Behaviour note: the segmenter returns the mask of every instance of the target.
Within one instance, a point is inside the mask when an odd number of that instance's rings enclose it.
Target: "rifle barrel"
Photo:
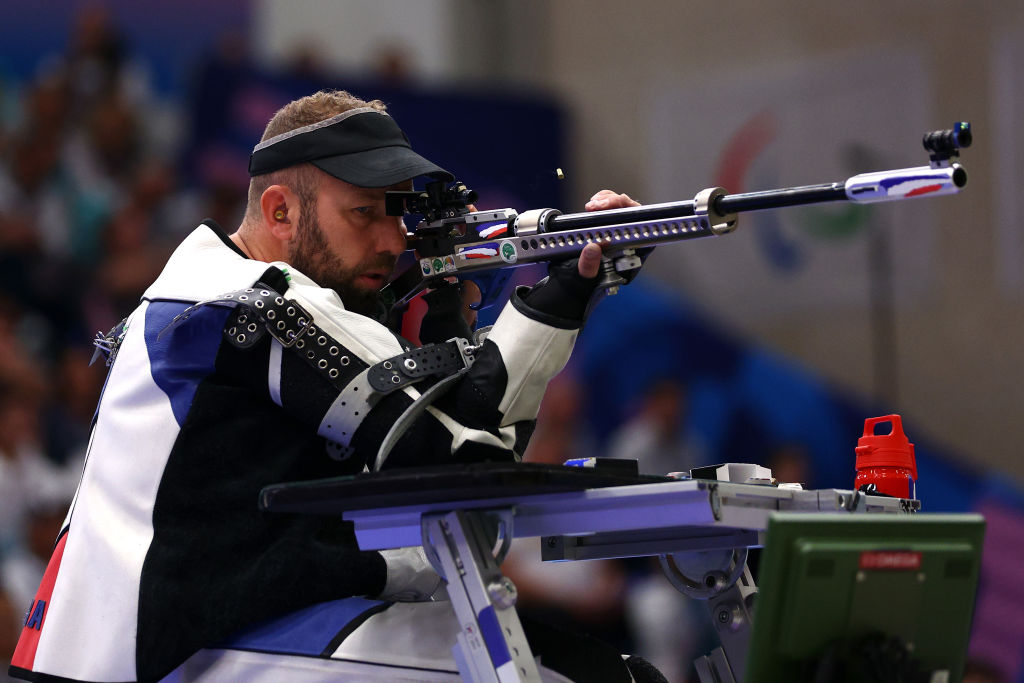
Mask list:
[[[724,195],[715,200],[715,209],[720,214],[726,214],[844,200],[848,200],[843,181],[829,183],[755,192]],[[549,219],[547,232],[563,231],[599,227],[624,223],[632,223],[663,220],[693,215],[695,203],[692,199],[674,202],[600,211],[559,215]]]
[[[903,199],[921,194],[948,194],[957,192],[966,184],[967,172],[957,164],[941,168],[921,167],[860,174],[843,181],[753,192],[723,195],[714,200],[712,208],[720,215],[838,201],[862,203]],[[617,224],[650,222],[692,216],[695,209],[695,200],[680,201],[619,209],[558,215],[549,219],[546,232],[565,231],[589,228],[598,228]]]
[[[756,210],[769,209],[843,200],[848,199],[843,182],[830,183],[764,191],[726,195],[719,198],[716,203],[716,207],[721,214],[736,213]]]

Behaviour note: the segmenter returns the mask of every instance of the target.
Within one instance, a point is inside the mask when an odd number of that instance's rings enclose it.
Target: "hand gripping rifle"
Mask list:
[[[564,215],[557,209],[469,211],[468,206],[476,200],[476,193],[458,181],[446,188],[441,181],[428,183],[424,191],[387,191],[388,215],[420,214],[423,218],[408,239],[418,261],[397,276],[387,287],[397,306],[404,305],[419,292],[454,276],[477,280],[484,297],[478,307],[490,306],[501,292],[513,266],[576,257],[587,243],[596,242],[604,247],[600,286],[613,294],[642,263],[638,250],[678,241],[725,234],[735,230],[740,212],[837,201],[869,203],[957,193],[966,185],[967,171],[956,162],[960,149],[972,144],[971,124],[959,121],[952,129],[925,133],[922,143],[930,156],[930,166],[858,174],[844,181],[731,195],[719,187],[704,189],[691,200]]]

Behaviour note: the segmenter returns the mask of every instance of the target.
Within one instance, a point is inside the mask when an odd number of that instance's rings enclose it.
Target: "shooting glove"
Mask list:
[[[577,259],[549,263],[548,275],[524,294],[520,291],[524,303],[538,312],[573,323],[579,327],[584,321],[589,303],[600,280],[600,274],[592,278],[584,278],[578,273]]]
[[[597,290],[597,286],[601,279],[600,273],[593,278],[584,278],[578,273],[577,259],[549,263],[549,276],[542,280],[523,296],[523,301],[534,310],[582,325],[593,306],[607,290]],[[635,268],[618,272],[628,285],[639,273],[643,263],[654,249],[654,246],[636,250],[636,254],[641,264]]]
[[[418,602],[432,600],[447,600],[447,592],[444,586],[444,582],[427,560],[422,547],[416,546],[379,551],[387,566],[386,586],[377,599],[401,602]]]
[[[423,344],[440,343],[456,337],[472,339],[472,331],[463,314],[462,285],[442,281],[437,287],[423,296],[424,301],[428,304],[428,309],[421,322],[419,338]]]

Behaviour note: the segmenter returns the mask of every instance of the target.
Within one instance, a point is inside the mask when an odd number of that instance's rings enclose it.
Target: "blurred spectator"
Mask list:
[[[567,459],[599,456],[595,440],[586,428],[586,423],[582,416],[583,405],[582,386],[568,371],[564,371],[549,384],[539,411],[535,429],[524,455],[524,461],[551,464],[563,464]]]
[[[159,273],[168,255],[165,250],[150,241],[148,215],[129,204],[116,214],[103,232],[103,256],[99,265],[97,283],[103,296],[107,298],[115,320],[128,314],[137,304],[142,293]]]
[[[199,214],[213,220],[219,225],[233,225],[240,222],[244,211],[245,194],[239,191],[236,185],[228,181],[214,181],[207,186],[204,198],[204,210]],[[195,225],[189,228],[194,229]]]
[[[67,259],[72,249],[71,236],[79,226],[87,226],[93,213],[86,208],[87,202],[69,183],[58,162],[58,141],[52,132],[28,131],[15,142],[7,167],[0,167],[0,289],[29,314],[35,312],[47,331],[60,334],[65,330],[75,328],[78,317],[79,297],[85,279],[79,269],[72,267]],[[44,345],[51,340],[35,339],[36,345]]]
[[[51,489],[35,496],[28,506],[24,526],[23,541],[0,560],[0,589],[6,592],[11,602],[22,617],[29,609],[33,601],[51,554],[62,523],[67,513],[71,499],[62,492]]]
[[[285,70],[288,77],[301,80],[316,81],[328,80],[330,71],[326,66],[322,58],[325,53],[322,47],[308,39],[297,42],[290,48]]]
[[[544,619],[550,623],[570,625],[648,659],[674,683],[683,683],[693,671],[691,660],[708,649],[710,622],[704,604],[681,595],[667,580],[657,563],[645,557],[627,562],[613,560],[555,563],[541,563],[540,538],[516,539],[502,569],[516,584],[520,596],[516,607],[525,615]],[[569,372],[563,372],[550,384],[539,413],[536,429],[523,460],[559,465],[569,458],[600,455],[581,420],[583,407],[582,387]],[[668,442],[677,442],[684,410],[679,384],[652,387],[636,420],[620,430],[622,444],[648,445],[642,450],[629,449],[626,457],[639,457],[643,471],[644,455],[657,447],[655,436],[667,435]],[[640,434],[635,443],[628,434]]]
[[[98,289],[93,295],[101,297],[108,303],[113,321],[119,320],[136,306],[142,293],[160,272],[172,249],[173,229],[170,223],[181,216],[171,216],[175,203],[171,195],[174,183],[173,171],[155,160],[142,165],[128,189],[126,200],[118,209],[102,231],[102,247],[96,282]],[[169,239],[159,239],[165,234]],[[100,330],[110,326],[100,325]]]
[[[0,387],[9,394],[17,395],[32,401],[40,401],[46,391],[46,377],[38,360],[26,347],[19,337],[17,329],[19,324],[23,319],[22,311],[16,304],[0,294]]]
[[[378,48],[373,59],[373,72],[381,82],[396,85],[402,85],[410,83],[413,79],[413,62],[407,49],[401,45],[387,44]]]
[[[968,658],[965,666],[962,683],[1009,683],[1009,679],[1003,671],[995,665],[982,659]]]
[[[27,84],[22,94],[20,110],[16,116],[12,117],[12,127],[17,137],[46,137],[59,140],[69,127],[69,122],[72,118],[70,103],[71,92],[66,72],[58,68],[45,70],[34,81]]]
[[[669,377],[651,384],[642,395],[635,415],[609,437],[607,457],[637,459],[641,473],[664,474],[671,472],[688,470],[705,463],[704,449],[687,427],[687,391],[681,381]]]
[[[62,338],[71,331],[80,332],[78,321],[79,297],[88,277],[70,261],[83,242],[82,236],[95,233],[97,224],[105,217],[105,205],[81,191],[64,161],[64,137],[67,132],[66,112],[69,107],[67,83],[59,74],[50,74],[29,88],[24,121],[0,170],[0,288],[26,310],[26,318],[36,320],[38,331]],[[54,340],[36,338],[32,342],[41,347]]]
[[[60,525],[76,487],[84,453],[66,467],[57,467],[44,456],[40,431],[40,397],[4,385],[0,389],[0,595],[14,606],[15,615],[23,614],[29,605],[41,578]],[[0,614],[0,642],[7,623]],[[0,648],[0,657],[9,656],[12,649]]]
[[[687,598],[671,585],[654,559],[633,564],[626,595],[626,618],[637,643],[636,653],[650,661],[672,682],[688,681],[694,672],[692,660],[706,651],[712,638],[709,617],[703,602]],[[641,473],[661,474],[692,469],[708,462],[704,446],[693,433],[688,423],[687,387],[677,378],[664,378],[650,384],[642,394],[633,416],[609,436],[607,457],[636,459]]]
[[[0,664],[7,664],[12,654],[26,614],[32,604],[61,526],[71,501],[68,487],[61,490],[57,487],[38,487],[29,492],[21,542],[14,546],[0,558]],[[8,635],[5,630],[9,623],[13,640],[8,642]],[[0,673],[0,681],[11,680],[4,677],[6,667]],[[9,613],[5,614],[4,600],[8,603]],[[73,483],[66,477],[67,484]]]
[[[502,567],[502,572],[513,581],[518,591],[517,608],[522,615],[551,625],[589,634],[621,648],[629,646],[630,641],[623,615],[626,578],[622,563],[616,560],[546,563],[541,561],[541,538],[516,538]],[[595,451],[580,447],[591,440],[584,435],[581,417],[581,397],[579,384],[569,373],[563,372],[550,384],[542,403],[535,432],[524,457],[523,461],[559,465],[569,458],[593,455]]]
[[[77,484],[77,472],[61,470],[48,461],[43,454],[39,420],[40,402],[32,397],[8,389],[0,393],[0,553],[22,542],[25,519],[31,504],[34,500],[65,496],[69,499]]]
[[[583,562],[565,562],[547,563],[541,561],[541,537],[515,539],[502,567],[502,572],[513,581],[518,591],[517,610],[521,616],[570,631],[586,633],[630,653],[634,640],[630,635],[624,616],[626,593],[626,574],[619,560],[595,560]]]
[[[658,564],[653,558],[644,565],[644,571],[631,576],[626,597],[626,616],[630,631],[634,634],[637,646],[635,653],[646,659],[659,669],[671,683],[678,683],[697,679],[692,661],[719,645],[711,627],[711,618],[704,602],[686,597],[670,584]]]
[[[22,624],[22,617],[20,609],[0,586],[0,681],[8,681],[13,680],[8,677],[6,672],[15,648]]]
[[[121,211],[129,210],[135,212],[139,218],[149,224],[148,231],[153,242],[163,245],[169,250],[178,244],[195,227],[188,221],[183,219],[194,207],[185,204],[192,201],[191,196],[180,191],[178,175],[172,165],[160,159],[150,157],[141,159],[138,170],[133,176],[129,188],[127,205]]]
[[[741,406],[732,415],[718,453],[718,462],[734,462],[758,464],[769,468],[778,482],[803,484],[804,488],[814,488],[821,484],[815,480],[814,462],[807,445],[798,441],[782,440],[772,434],[755,412]],[[848,484],[852,485],[852,463],[851,459],[851,477]]]
[[[781,483],[798,483],[803,484],[805,488],[813,488],[813,479],[812,462],[805,445],[793,442],[784,442],[768,450],[766,458],[762,464],[770,469],[775,480]]]
[[[770,431],[764,424],[760,416],[754,411],[742,405],[733,411],[718,449],[717,462],[724,462],[750,463],[767,466],[771,440]]]
[[[88,111],[100,102],[112,97],[123,98],[138,107],[143,106],[150,96],[149,77],[145,70],[132,56],[125,38],[115,25],[109,9],[98,3],[84,6],[78,11],[62,66],[66,70],[73,85],[76,111]]]
[[[33,126],[19,131],[10,151],[10,156],[0,173],[0,252],[26,259],[36,258],[39,254],[62,255],[66,253],[71,226],[68,197],[59,170],[60,133],[56,130]]]
[[[128,194],[139,165],[139,123],[137,113],[121,100],[109,99],[100,103],[87,118],[84,127],[73,132],[64,149],[64,158],[70,183],[77,188],[82,202],[88,207],[88,220],[79,220],[68,240],[67,251],[79,263],[95,267],[102,254],[102,232],[109,219],[129,200]]]
[[[57,465],[81,463],[86,450],[91,429],[91,420],[97,405],[105,375],[106,368],[102,360],[90,365],[93,349],[82,346],[70,346],[62,350],[55,366],[52,396],[43,413],[43,429],[47,457]]]

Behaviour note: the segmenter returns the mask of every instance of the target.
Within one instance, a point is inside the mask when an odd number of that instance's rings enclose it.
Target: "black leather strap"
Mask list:
[[[297,302],[285,297],[263,282],[257,282],[255,286],[222,295],[217,302],[236,302],[240,304],[225,326],[224,333],[230,342],[240,348],[250,348],[268,333],[280,342],[283,347],[292,349],[340,389],[368,367],[367,381],[373,391],[380,394],[388,394],[430,376],[449,376],[472,364],[474,347],[466,339],[456,339],[413,349],[370,366],[353,354],[332,337],[317,329],[310,314]]]
[[[466,339],[453,339],[443,343],[416,348],[383,361],[371,367],[367,378],[372,390],[381,393],[389,393],[426,377],[437,375],[448,376],[458,372],[472,363],[474,359],[473,348]]]
[[[352,456],[351,442],[357,430],[382,397],[430,376],[454,376],[473,364],[475,348],[467,339],[455,339],[410,350],[370,366],[313,324],[313,317],[298,303],[285,297],[262,281],[252,287],[226,294],[203,304],[237,305],[224,327],[224,334],[230,343],[240,348],[250,348],[268,333],[284,347],[296,353],[332,383],[340,391],[322,419],[317,433],[328,440],[328,455],[340,461]],[[430,402],[421,400],[420,412]]]
[[[267,333],[279,341],[284,348],[291,349],[339,389],[369,366],[332,337],[322,332],[313,323],[313,317],[296,301],[286,298],[264,283],[258,282],[255,286],[223,295],[220,300],[235,301],[240,304],[225,326],[224,333],[230,342],[240,348],[249,348]]]

